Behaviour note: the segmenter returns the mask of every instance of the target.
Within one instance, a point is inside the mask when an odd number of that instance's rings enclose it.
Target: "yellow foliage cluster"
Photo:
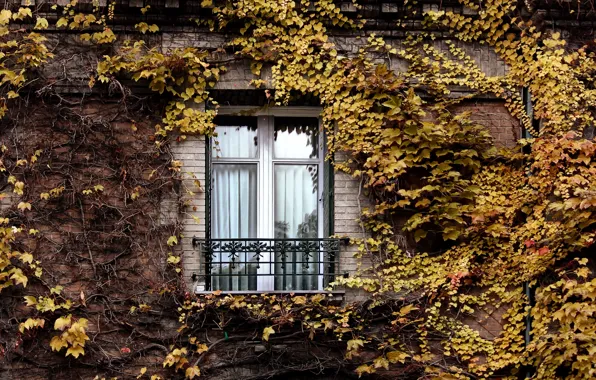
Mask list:
[[[12,246],[19,234],[22,234],[22,228],[8,225],[9,221],[7,218],[0,218],[0,292],[6,288],[17,285],[27,286],[29,279],[25,273],[24,269],[31,271],[37,277],[41,276],[42,272],[39,261],[35,261],[32,254],[27,252],[21,252],[13,250]]]
[[[175,130],[183,134],[200,134],[207,135],[212,133],[214,126],[212,121],[215,115],[215,110],[206,110],[198,105],[210,100],[208,96],[208,89],[214,86],[220,75],[225,71],[225,67],[211,65],[206,59],[208,54],[195,48],[177,49],[167,54],[162,53],[155,49],[148,49],[143,41],[132,42],[127,40],[118,55],[105,57],[98,65],[97,72],[99,81],[104,83],[109,81],[111,77],[121,73],[130,73],[135,81],[147,80],[150,89],[161,94],[165,92],[171,95],[174,99],[168,103],[162,125],[156,126],[156,136],[166,136],[168,132]]]
[[[86,333],[88,326],[88,320],[84,318],[80,318],[76,320],[70,314],[67,316],[58,318],[54,324],[54,330],[63,331],[61,335],[54,336],[50,341],[50,345],[53,351],[59,351],[64,348],[67,348],[66,356],[71,355],[75,358],[79,358],[79,355],[84,355],[84,350],[85,342],[89,340],[89,338]]]
[[[386,325],[373,329],[352,304],[341,307],[325,304],[321,295],[286,297],[208,296],[199,300],[186,300],[179,313],[183,332],[192,316],[211,310],[246,313],[263,324],[259,334],[264,342],[283,336],[281,328],[298,327],[311,338],[331,332],[338,341],[346,339],[346,358],[356,360],[364,350],[377,350],[379,354],[358,363],[357,374],[372,373],[402,364],[419,366],[428,374],[441,378],[512,376],[525,363],[537,366],[537,378],[555,378],[560,368],[569,368],[575,378],[593,378],[594,340],[594,275],[582,257],[595,239],[596,185],[595,142],[587,132],[593,126],[596,97],[593,87],[596,56],[586,48],[571,50],[558,33],[546,33],[514,13],[518,3],[511,0],[490,0],[480,5],[470,0],[459,0],[470,12],[429,11],[425,15],[425,27],[450,32],[452,41],[437,42],[432,32],[411,33],[398,49],[372,34],[353,56],[342,56],[329,37],[328,25],[357,28],[362,24],[345,16],[332,0],[214,2],[205,0],[203,6],[212,8],[214,18],[205,22],[214,30],[225,31],[229,24],[240,25],[240,33],[227,45],[242,59],[250,59],[252,72],[259,77],[265,65],[271,67],[275,104],[284,105],[296,94],[312,94],[320,99],[330,155],[340,151],[349,154],[348,160],[334,166],[360,179],[375,205],[363,212],[361,221],[370,236],[359,242],[359,256],[371,259],[373,266],[337,283],[370,291],[372,300],[369,310],[389,308]],[[97,81],[106,83],[126,74],[169,99],[161,124],[156,126],[158,148],[169,133],[212,135],[216,110],[205,110],[204,103],[213,103],[209,93],[226,69],[210,62],[210,53],[191,47],[163,52],[140,41],[125,41],[115,54],[104,56],[97,66]],[[52,58],[42,35],[9,29],[9,21],[33,18],[32,9],[25,7],[16,12],[0,11],[0,34],[6,37],[0,46],[0,82],[6,89],[0,110],[4,114],[8,99],[17,97],[29,71]],[[480,94],[500,98],[533,136],[512,150],[496,149],[485,126],[472,121],[470,114],[457,111],[457,105]],[[0,231],[0,289],[28,282],[21,266],[40,272],[31,255],[10,249],[20,230],[3,219]],[[113,15],[113,3],[107,15],[77,12],[75,0],[63,9],[55,27],[84,31],[80,39],[100,44],[117,40],[105,22]],[[51,349],[76,357],[85,353],[87,319],[70,316],[57,318],[54,328],[62,333],[51,340]],[[503,76],[488,77],[456,42],[487,43],[509,68]],[[492,340],[484,339],[464,321],[489,308],[505,308],[503,332]],[[188,348],[171,348],[162,365],[184,370],[187,379],[201,375],[198,365],[190,365]],[[525,281],[537,287],[537,303],[531,310],[536,339],[526,348],[522,335],[529,301],[520,288]],[[56,304],[55,297],[28,297],[27,303],[42,312],[71,306],[66,302]],[[404,62],[408,69],[399,73],[377,60],[379,56]],[[532,93],[533,115],[526,114],[520,95],[523,86]],[[20,324],[21,332],[44,327],[44,318],[29,318]],[[15,195],[23,195],[25,184],[10,175]],[[142,33],[159,31],[157,26],[139,22],[135,27]],[[40,195],[42,200],[60,196],[64,188],[58,187]],[[557,271],[561,279],[542,284],[543,274]],[[49,28],[47,19],[36,18],[35,29]],[[464,87],[467,93],[458,97],[452,93],[453,86]],[[31,204],[23,199],[17,208],[31,211]],[[181,258],[171,254],[167,261],[176,266]],[[178,237],[172,235],[166,244],[176,246]],[[531,117],[540,120],[540,130],[534,129]],[[84,194],[102,192],[99,184]],[[172,170],[178,173],[181,164],[173,161]],[[266,84],[265,79],[255,79],[254,86]],[[200,356],[207,348],[196,346]],[[562,271],[561,265],[574,266]]]

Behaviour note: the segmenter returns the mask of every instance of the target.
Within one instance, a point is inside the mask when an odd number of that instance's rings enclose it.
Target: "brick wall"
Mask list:
[[[471,119],[489,128],[489,130],[494,139],[496,145],[501,146],[510,147],[514,146],[516,141],[520,138],[521,128],[519,121],[508,113],[502,102],[486,101],[479,101],[472,104],[467,104],[458,106],[457,111],[462,112],[467,111],[471,113]]]
[[[174,142],[171,147],[172,154],[176,160],[183,161],[182,174],[183,179],[180,187],[177,191],[181,199],[175,204],[170,203],[172,207],[177,208],[178,221],[182,224],[182,237],[179,242],[178,250],[182,257],[185,279],[194,289],[198,286],[204,286],[201,280],[204,270],[202,265],[203,261],[199,252],[192,245],[192,237],[205,238],[206,228],[206,197],[205,188],[206,182],[205,140],[204,136],[197,137],[191,136],[180,142]],[[193,274],[199,276],[197,281],[192,281]]]

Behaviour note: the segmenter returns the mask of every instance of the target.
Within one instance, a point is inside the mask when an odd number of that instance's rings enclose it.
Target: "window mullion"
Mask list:
[[[259,139],[259,191],[258,195],[259,203],[259,219],[258,238],[273,238],[273,222],[272,218],[273,214],[272,173],[272,162],[271,158],[272,150],[271,116],[258,116]],[[271,263],[273,259],[270,252],[264,252],[262,258],[262,262],[258,268],[257,289],[261,291],[267,291],[274,289],[273,268]]]

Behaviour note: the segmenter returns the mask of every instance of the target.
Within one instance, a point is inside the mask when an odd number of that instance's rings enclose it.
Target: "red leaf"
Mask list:
[[[530,240],[526,240],[524,243],[527,249],[528,248],[529,248],[535,245],[535,241],[531,239]]]
[[[120,349],[121,353],[126,354],[130,353],[131,352],[130,348],[126,347],[123,347]]]
[[[549,252],[549,248],[545,246],[546,247],[542,247],[538,250],[538,254],[540,255],[544,255],[548,253]]]

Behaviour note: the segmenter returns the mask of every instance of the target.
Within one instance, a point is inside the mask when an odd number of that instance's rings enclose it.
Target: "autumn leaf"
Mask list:
[[[359,347],[363,347],[364,345],[364,341],[360,339],[352,339],[347,342],[347,350],[350,351],[354,350],[358,350]]]
[[[68,346],[67,342],[64,340],[59,336],[55,336],[51,339],[50,343],[50,347],[51,347],[53,351],[59,351],[63,348]]]
[[[170,236],[167,241],[167,245],[172,246],[178,244],[178,241],[176,236]]]
[[[360,378],[364,373],[373,374],[375,371],[373,367],[369,365],[363,364],[356,368],[355,372],[357,373]]]
[[[146,373],[147,369],[148,368],[145,367],[141,368],[138,376],[137,377],[138,380],[140,378]]]
[[[268,341],[271,334],[275,334],[275,332],[273,328],[271,327],[265,327],[263,331],[262,338],[263,340]]]
[[[412,311],[414,310],[418,310],[419,309],[415,306],[411,304],[403,307],[402,307],[398,313],[400,316],[404,316],[408,314]]]
[[[81,355],[84,355],[84,351],[83,347],[79,346],[72,346],[74,347],[70,347],[67,349],[66,356],[71,355],[76,358],[78,358],[80,354]]]
[[[389,362],[385,357],[381,356],[378,356],[373,362],[374,368],[383,368],[387,370],[389,369]]]
[[[391,363],[398,363],[396,362],[404,363],[405,359],[409,357],[409,355],[403,352],[397,351],[391,351],[386,354],[387,360]]]
[[[37,304],[37,300],[36,297],[32,296],[25,296],[24,298],[27,306],[35,306]]]
[[[68,19],[64,17],[63,17],[59,19],[56,24],[56,27],[60,28],[68,25]]]
[[[38,17],[36,21],[35,29],[47,29],[48,27],[48,22],[45,18],[39,17]]]
[[[17,206],[17,208],[24,211],[25,210],[31,210],[31,204],[27,202],[20,202]]]
[[[69,327],[70,327],[71,323],[72,323],[72,319],[71,315],[68,315],[68,316],[57,318],[54,324],[54,329],[62,331]]]
[[[186,378],[192,379],[195,377],[199,377],[200,375],[200,370],[198,366],[193,366],[186,369],[185,374]]]

